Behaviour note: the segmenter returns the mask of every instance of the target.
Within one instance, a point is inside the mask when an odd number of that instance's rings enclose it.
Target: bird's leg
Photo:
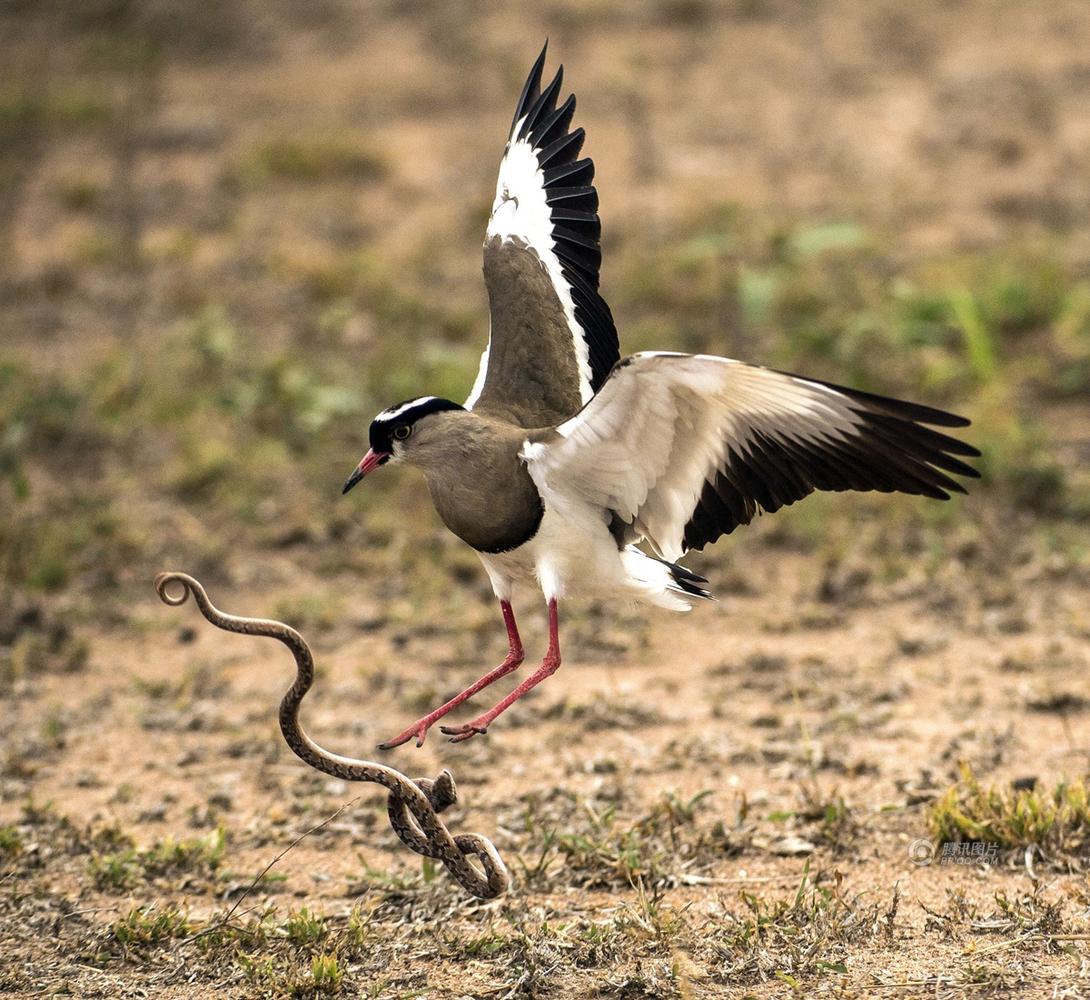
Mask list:
[[[379,749],[387,750],[402,745],[415,737],[417,747],[422,746],[429,728],[439,719],[481,690],[520,666],[524,659],[524,651],[518,631],[512,607],[509,601],[501,600],[501,607],[509,641],[509,652],[502,664],[479,679],[440,707],[418,720],[397,736],[378,745]]]
[[[561,662],[559,643],[557,602],[554,598],[549,600],[549,646],[541,666],[508,695],[487,712],[463,726],[442,726],[441,731],[452,738],[450,742],[455,743],[464,741],[477,734],[484,734],[491,722],[508,708],[516,701],[557,670]]]

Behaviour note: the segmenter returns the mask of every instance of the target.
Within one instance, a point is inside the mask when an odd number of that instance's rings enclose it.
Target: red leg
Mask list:
[[[549,646],[541,666],[508,695],[487,712],[463,726],[442,726],[441,731],[452,738],[450,742],[455,743],[464,741],[477,734],[484,734],[491,722],[520,698],[557,670],[561,662],[559,644],[557,603],[555,598],[549,601]]]
[[[422,746],[429,728],[439,719],[481,690],[519,667],[524,659],[524,652],[510,602],[505,600],[500,602],[509,640],[509,653],[501,665],[480,678],[473,684],[434,711],[418,720],[397,736],[378,745],[379,749],[387,750],[402,745],[415,737],[417,748]]]

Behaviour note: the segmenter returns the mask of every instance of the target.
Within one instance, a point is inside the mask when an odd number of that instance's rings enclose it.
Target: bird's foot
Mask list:
[[[450,737],[449,743],[461,743],[479,734],[484,736],[487,732],[487,725],[481,720],[476,720],[461,726],[441,726],[441,732]]]
[[[391,739],[378,744],[378,750],[390,750],[402,745],[415,738],[417,748],[422,748],[432,721],[426,717],[415,722],[401,733]]]

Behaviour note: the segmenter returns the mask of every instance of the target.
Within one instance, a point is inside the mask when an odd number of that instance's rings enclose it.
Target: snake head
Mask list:
[[[422,790],[433,808],[437,814],[457,802],[457,788],[451,772],[447,769],[443,769],[436,779],[420,778],[413,779],[414,783]]]

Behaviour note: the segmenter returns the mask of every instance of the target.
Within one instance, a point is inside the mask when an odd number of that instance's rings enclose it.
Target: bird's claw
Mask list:
[[[421,748],[424,744],[429,727],[422,722],[417,722],[392,739],[377,744],[379,750],[390,750],[402,745],[415,738],[417,748]]]
[[[449,737],[449,743],[458,743],[466,741],[476,735],[485,735],[487,732],[487,726],[483,726],[475,723],[469,723],[461,726],[441,726],[441,732]]]

